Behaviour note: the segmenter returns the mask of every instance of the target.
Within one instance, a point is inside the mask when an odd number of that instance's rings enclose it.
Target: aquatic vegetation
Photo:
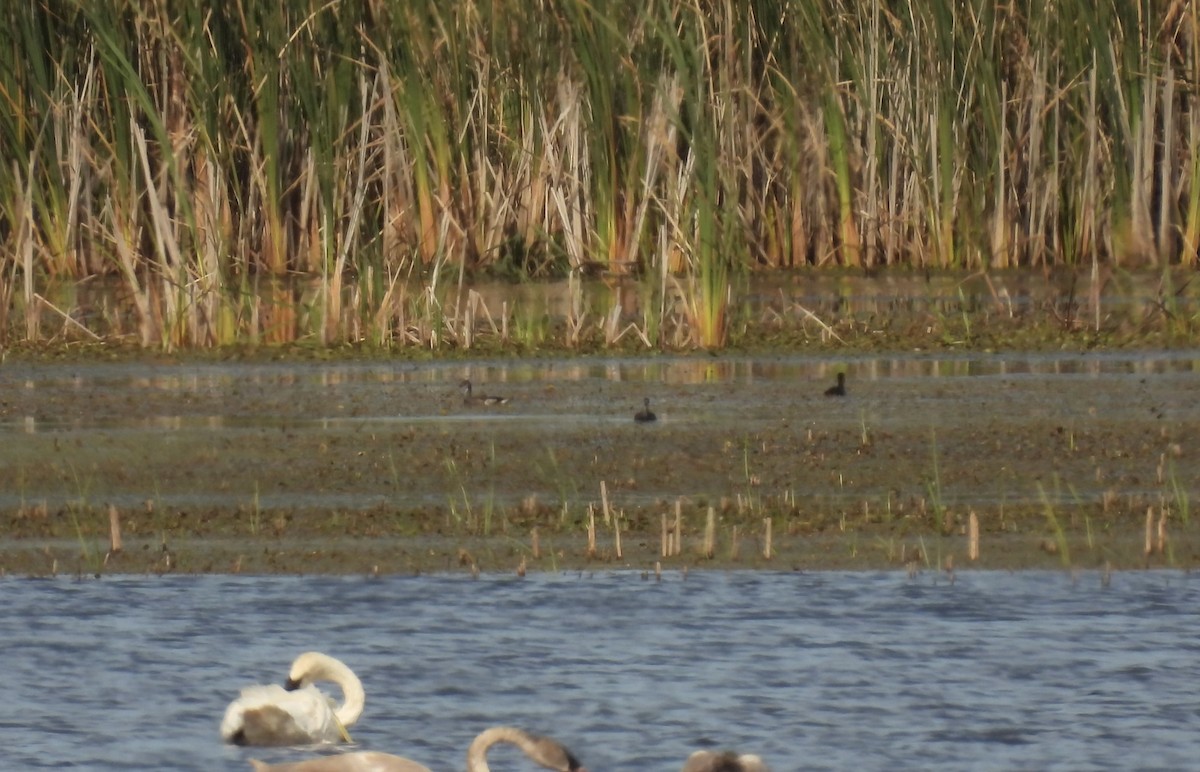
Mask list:
[[[1122,330],[1101,305],[1104,286],[1142,267],[1163,274],[1161,298],[1144,319],[1182,341],[1198,326],[1194,293],[1172,271],[1195,265],[1200,221],[1200,133],[1196,132],[1196,25],[1181,3],[1074,2],[1051,9],[1029,1],[976,8],[947,0],[889,6],[829,0],[709,6],[676,2],[604,7],[572,0],[548,8],[523,0],[445,5],[414,0],[349,8],[316,2],[191,6],[70,2],[12,4],[1,14],[0,139],[12,160],[0,172],[0,341],[21,342],[120,340],[155,349],[294,343],[473,348],[482,337],[538,345],[720,348],[739,338],[748,278],[765,269],[962,271],[985,277],[1010,269],[1061,269],[1084,277],[1059,308],[1064,327],[1108,338]],[[567,277],[579,282],[580,301],[563,326],[536,307],[486,308],[471,286],[488,274],[522,282]],[[962,297],[938,317],[943,346],[987,344],[992,320]],[[608,291],[585,288],[597,279],[637,283],[638,309],[589,308]],[[770,314],[770,323],[814,321],[798,303]],[[88,303],[85,289],[107,282],[121,305]],[[818,317],[815,338],[834,341],[851,330]]]

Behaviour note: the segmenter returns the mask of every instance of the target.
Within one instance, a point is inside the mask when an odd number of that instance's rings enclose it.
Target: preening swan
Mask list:
[[[496,743],[508,743],[517,746],[534,762],[556,772],[587,772],[569,750],[550,738],[531,734],[513,727],[493,727],[483,731],[472,742],[467,753],[467,772],[491,772],[486,760],[487,750]],[[375,752],[356,752],[324,757],[293,763],[270,765],[257,761],[251,762],[256,772],[432,772],[428,767],[401,757]]]
[[[334,743],[350,740],[347,728],[355,723],[362,713],[365,697],[361,682],[345,664],[335,658],[316,652],[306,652],[293,661],[286,686],[262,685],[247,687],[228,707],[221,724],[221,736],[227,742],[242,745],[264,746],[299,745],[327,742]],[[339,685],[343,694],[343,702],[339,707],[313,684],[319,681],[329,681]]]
[[[771,772],[766,764],[756,755],[738,755],[732,752],[695,751],[687,760],[682,768],[682,772]]]

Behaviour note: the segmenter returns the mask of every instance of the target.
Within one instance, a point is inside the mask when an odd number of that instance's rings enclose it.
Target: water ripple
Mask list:
[[[960,572],[954,584],[932,574],[911,579],[900,573],[667,573],[659,583],[621,572],[504,577],[395,577],[386,579],[254,577],[115,578],[97,582],[0,580],[6,601],[0,609],[0,642],[9,666],[9,711],[0,715],[7,768],[242,770],[251,754],[277,761],[303,754],[271,749],[253,753],[220,745],[216,729],[224,707],[243,684],[282,681],[289,661],[302,650],[321,649],[348,661],[366,684],[369,702],[354,737],[365,747],[404,753],[443,769],[460,769],[466,743],[483,726],[508,722],[551,733],[570,745],[592,770],[675,771],[693,748],[728,745],[760,752],[778,771],[866,769],[956,770],[1186,768],[1200,752],[1193,684],[1198,680],[1197,583],[1190,575],[1168,572],[1117,574],[1106,588],[1096,574]],[[511,754],[497,753],[496,769],[514,762]]]

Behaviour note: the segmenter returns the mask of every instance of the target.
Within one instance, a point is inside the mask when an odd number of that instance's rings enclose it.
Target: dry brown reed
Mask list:
[[[110,504],[108,508],[108,512],[110,531],[110,554],[119,554],[123,549],[123,544],[121,532],[120,515],[118,510],[115,505]]]
[[[640,277],[646,297],[640,313],[626,314],[612,298],[595,308],[580,295],[559,335],[564,345],[720,346],[729,336],[733,286],[751,270],[804,266],[992,269],[1088,268],[1092,328],[1102,324],[1101,290],[1111,270],[1195,264],[1200,240],[1200,122],[1196,16],[1177,0],[1102,0],[1049,10],[1029,0],[976,7],[946,0],[890,6],[822,0],[812,2],[611,4],[522,2],[429,4],[243,3],[207,6],[103,0],[93,3],[15,3],[3,13],[0,136],[8,161],[0,172],[0,337],[44,338],[43,312],[58,316],[71,337],[131,337],[144,346],[168,348],[288,341],[472,348],[483,338],[536,340],[542,333],[520,308],[488,306],[469,284],[480,269],[523,278]],[[107,279],[117,282],[132,304],[132,319],[107,319],[53,302],[55,287]]]
[[[594,508],[589,504],[588,511],[587,540],[587,549],[586,553],[589,558],[594,558],[596,555],[596,528]]]
[[[716,528],[714,508],[710,506],[707,511],[706,521],[702,549],[702,554],[709,559],[713,558],[715,551],[715,536]]]
[[[607,528],[611,522],[611,515],[608,498],[606,482],[603,480],[600,481],[600,486],[602,509],[604,520],[604,524]]]
[[[677,556],[681,554],[682,546],[682,526],[683,522],[682,507],[682,499],[676,499],[675,506],[675,511],[674,530],[672,542],[672,554]]]
[[[979,556],[979,526],[977,514],[973,510],[969,512],[968,523],[968,559],[972,561],[978,560]]]

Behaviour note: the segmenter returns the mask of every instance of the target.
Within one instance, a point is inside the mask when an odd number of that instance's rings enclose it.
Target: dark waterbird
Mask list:
[[[460,382],[459,387],[463,395],[463,402],[467,405],[500,405],[505,404],[509,401],[508,397],[497,396],[493,395],[473,395],[472,390],[472,385],[470,379],[465,379]]]
[[[827,396],[846,396],[847,392],[845,384],[845,373],[840,371],[837,375],[837,383],[834,385],[826,389],[824,393]]]
[[[644,408],[636,413],[635,412],[634,418],[635,422],[642,423],[655,422],[657,417],[650,409],[649,404],[649,398],[644,398]]]

